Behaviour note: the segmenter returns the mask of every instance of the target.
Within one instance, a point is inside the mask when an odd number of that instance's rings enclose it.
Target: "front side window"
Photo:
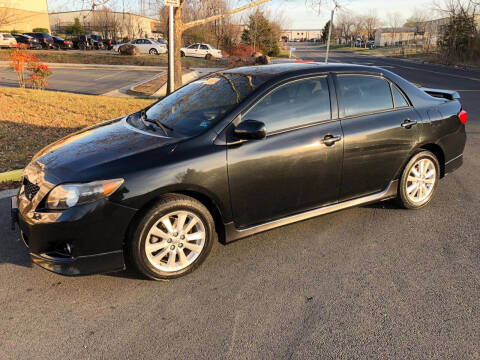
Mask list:
[[[378,111],[392,109],[393,105],[392,97],[389,84],[386,80],[379,77],[369,76],[349,76],[338,76],[338,83],[341,95],[342,95],[344,108],[344,115],[349,116]]]
[[[199,46],[196,44],[192,44],[194,45],[190,45],[188,48],[188,49],[192,49],[192,50],[197,48]]]
[[[146,111],[147,118],[159,121],[168,128],[172,136],[180,137],[197,135],[216,124],[222,118],[262,84],[269,79],[270,75],[254,75],[231,72],[218,72],[190,83],[161,100]],[[142,127],[139,122],[132,118],[131,122],[133,126]]]
[[[309,79],[296,81],[282,86],[275,90],[265,97],[250,110],[244,117],[244,119],[256,120],[264,122],[269,133],[285,129],[331,119],[330,99],[327,79],[323,77]]]

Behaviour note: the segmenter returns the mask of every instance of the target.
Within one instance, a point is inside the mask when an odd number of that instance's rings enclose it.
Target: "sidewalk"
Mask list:
[[[62,68],[85,69],[101,69],[124,70],[133,70],[152,71],[156,72],[161,71],[166,71],[168,67],[162,66],[150,66],[128,65],[119,65],[97,64],[83,64],[61,63],[46,63],[52,68]],[[6,67],[10,66],[9,61],[0,61],[0,67]]]

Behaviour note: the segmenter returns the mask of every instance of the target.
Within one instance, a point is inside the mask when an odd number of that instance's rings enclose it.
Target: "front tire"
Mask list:
[[[181,57],[185,57],[185,54],[182,50],[180,53]]]
[[[198,201],[188,196],[173,194],[166,195],[149,210],[144,215],[138,223],[130,237],[129,242],[130,247],[129,252],[133,263],[138,270],[146,276],[154,280],[168,280],[185,275],[193,271],[203,262],[210,252],[214,240],[215,228],[213,219],[207,208]]]
[[[429,151],[421,151],[413,156],[407,164],[402,174],[399,186],[399,192],[397,201],[401,207],[408,209],[418,209],[424,207],[432,200],[438,184],[440,176],[440,168],[438,160],[434,154]]]

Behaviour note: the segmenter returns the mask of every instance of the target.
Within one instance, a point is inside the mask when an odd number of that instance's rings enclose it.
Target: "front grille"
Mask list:
[[[25,177],[23,182],[24,188],[24,192],[27,199],[31,201],[33,199],[40,189],[40,187],[32,183],[26,178]]]

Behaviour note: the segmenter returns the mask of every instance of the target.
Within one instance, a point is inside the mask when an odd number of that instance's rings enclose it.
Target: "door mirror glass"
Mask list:
[[[266,128],[264,123],[259,121],[253,120],[244,120],[235,128],[234,132],[237,138],[243,140],[257,140],[264,139],[267,133]]]

